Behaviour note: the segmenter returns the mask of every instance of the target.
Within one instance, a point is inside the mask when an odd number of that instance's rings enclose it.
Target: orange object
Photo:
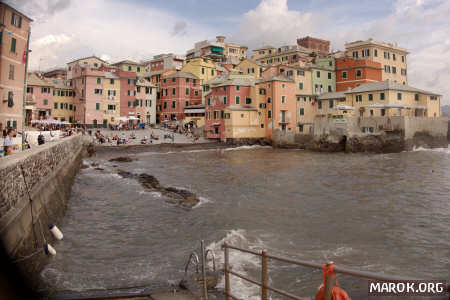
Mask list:
[[[351,300],[351,299],[345,291],[339,287],[336,277],[336,273],[334,272],[335,266],[334,264],[330,264],[328,265],[324,264],[323,266],[322,264],[323,276],[323,281],[321,286],[315,297],[315,300],[324,300],[325,298],[325,286],[326,278],[332,275],[335,279],[335,285],[332,290],[332,300]]]

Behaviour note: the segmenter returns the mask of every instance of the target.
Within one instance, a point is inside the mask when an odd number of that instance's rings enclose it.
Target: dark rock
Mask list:
[[[113,158],[108,161],[112,162],[131,162],[136,159],[134,159],[130,157],[115,157],[117,158]]]
[[[151,189],[160,189],[162,188],[158,180],[154,176],[147,174],[143,173],[138,176],[138,178],[139,182],[145,187]]]
[[[89,168],[89,165],[83,163],[81,166],[81,169],[85,169]]]
[[[89,157],[93,155],[95,152],[95,148],[93,143],[91,143],[86,147],[86,151]]]
[[[105,169],[98,167],[93,169],[97,170],[102,171]]]
[[[90,165],[93,167],[98,167],[99,165],[99,163],[95,162]]]

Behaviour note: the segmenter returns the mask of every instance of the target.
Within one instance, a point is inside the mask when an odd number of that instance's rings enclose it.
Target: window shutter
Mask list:
[[[19,17],[19,22],[18,27],[21,28],[22,24],[22,16]]]

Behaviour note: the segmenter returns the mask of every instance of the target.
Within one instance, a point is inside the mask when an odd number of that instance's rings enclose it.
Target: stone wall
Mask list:
[[[315,118],[314,123],[314,135],[308,135],[292,132],[275,131],[272,139],[274,146],[288,148],[298,148],[316,151],[333,152],[341,151],[352,152],[380,152],[384,153],[410,150],[416,147],[426,147],[431,148],[444,147],[448,146],[447,136],[449,127],[447,118],[401,117],[352,117],[343,119],[321,118]]]
[[[0,160],[0,236],[6,250],[12,259],[20,259],[43,248],[44,239],[52,241],[48,228],[49,224],[56,223],[65,211],[65,203],[70,194],[73,180],[80,167],[81,159],[89,139],[81,135],[77,135],[49,144],[45,144],[34,149],[25,151]],[[42,252],[27,261],[23,261],[28,274],[37,275],[41,263],[35,263],[45,256]]]

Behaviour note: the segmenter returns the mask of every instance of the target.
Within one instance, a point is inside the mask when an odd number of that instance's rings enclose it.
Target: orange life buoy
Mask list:
[[[336,273],[334,272],[335,266],[334,264],[330,264],[328,265],[324,264],[323,266],[322,264],[323,276],[323,281],[321,286],[315,297],[315,300],[324,300],[325,298],[325,286],[326,278],[329,276],[333,276],[335,279],[335,285],[332,290],[332,300],[351,300],[351,299],[345,291],[339,287],[336,277]]]

